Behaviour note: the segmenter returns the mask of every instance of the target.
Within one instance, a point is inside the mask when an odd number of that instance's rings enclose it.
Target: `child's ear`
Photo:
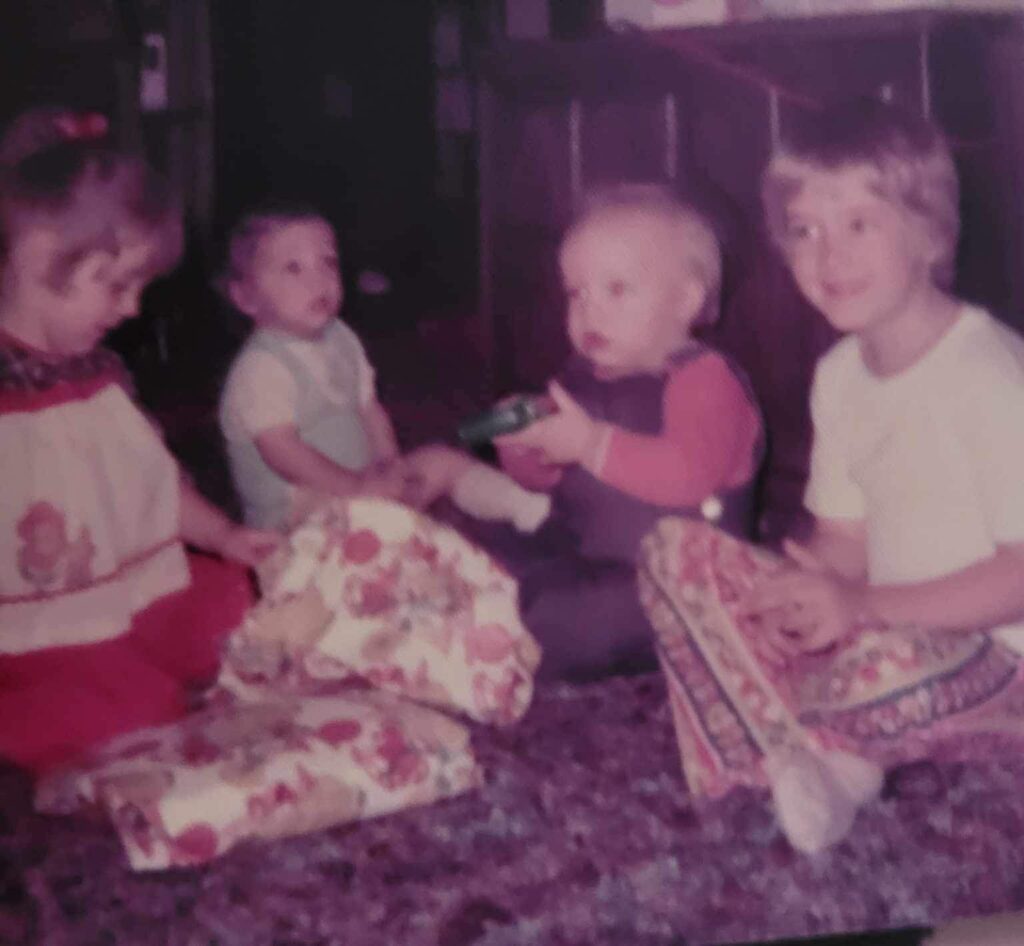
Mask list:
[[[708,299],[708,289],[704,281],[693,276],[687,276],[682,282],[680,290],[679,309],[681,322],[687,331],[698,324],[703,324],[701,318],[705,310]]]
[[[255,318],[256,312],[256,303],[249,286],[244,280],[234,279],[226,282],[225,287],[227,295],[233,305],[241,312],[251,318]]]
[[[108,279],[115,256],[106,250],[94,250],[88,252],[62,275],[54,273],[54,281],[65,289],[88,285]]]
[[[929,268],[938,263],[945,253],[946,248],[937,229],[929,220],[918,214],[911,215],[910,227],[911,239],[916,241],[922,259]]]

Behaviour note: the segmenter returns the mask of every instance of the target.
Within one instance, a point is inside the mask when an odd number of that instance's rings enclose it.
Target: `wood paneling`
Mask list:
[[[720,211],[727,271],[724,315],[712,338],[746,367],[763,405],[769,428],[771,450],[764,480],[763,527],[769,539],[789,528],[799,510],[810,440],[806,395],[816,360],[836,336],[800,295],[764,237],[758,198],[760,174],[774,140],[797,112],[824,102],[866,94],[881,95],[933,114],[951,134],[962,179],[963,232],[957,289],[1019,327],[1024,315],[1024,16],[912,11],[598,37],[574,43],[520,43],[499,49],[481,64],[485,83],[480,194],[482,205],[481,320],[490,326],[496,391],[537,386],[557,367],[566,350],[555,261],[559,235],[570,214],[574,187],[611,179],[664,179],[668,165],[664,102],[673,101],[678,189],[697,193]]]

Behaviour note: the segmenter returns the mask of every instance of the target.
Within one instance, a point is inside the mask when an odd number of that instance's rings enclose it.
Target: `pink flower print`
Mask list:
[[[71,589],[85,587],[93,580],[93,576],[91,560],[95,550],[88,528],[83,527],[78,537],[68,548],[67,560],[66,583],[67,587]]]
[[[271,815],[275,810],[287,805],[294,804],[298,799],[298,793],[286,783],[279,782],[272,785],[263,793],[255,793],[247,798],[246,808],[248,816],[255,820],[261,820]]]
[[[356,739],[362,731],[362,726],[357,720],[337,719],[328,721],[320,726],[317,731],[319,738],[336,748],[343,743]]]
[[[418,559],[431,565],[436,564],[439,558],[439,552],[437,546],[424,540],[421,536],[415,535],[408,543],[406,550],[412,559]]]
[[[509,631],[502,625],[495,623],[471,626],[465,634],[464,646],[468,663],[479,661],[486,663],[496,663],[505,659],[513,653],[514,643]]]
[[[214,828],[209,823],[194,823],[170,841],[173,854],[173,862],[177,865],[197,864],[207,862],[216,856],[219,844],[218,836]]]
[[[382,546],[379,537],[369,529],[362,529],[352,533],[345,538],[342,549],[345,560],[355,564],[363,564],[373,559],[379,552]]]
[[[393,658],[395,653],[406,639],[406,635],[402,630],[391,628],[387,628],[373,634],[365,640],[360,649],[360,656],[366,661],[377,664],[386,662]]]
[[[428,774],[428,766],[420,751],[408,743],[402,730],[397,724],[386,724],[377,732],[372,750],[366,751],[356,750],[353,754],[377,782],[389,790],[424,781]]]
[[[39,589],[53,584],[58,578],[59,568],[68,548],[67,532],[64,514],[48,502],[40,501],[31,505],[18,522],[16,529],[22,544],[18,554],[19,571],[24,579]]]
[[[365,679],[374,687],[387,690],[403,690],[408,686],[406,675],[403,669],[396,665],[384,665],[367,668],[365,672]]]
[[[418,629],[425,640],[442,653],[446,654],[450,653],[453,639],[455,635],[455,619],[451,619],[425,623]]]
[[[192,766],[201,766],[217,761],[221,756],[221,751],[219,747],[200,733],[191,733],[185,739],[181,747],[181,755],[184,762]]]
[[[475,704],[479,719],[500,724],[512,722],[520,716],[522,700],[518,694],[525,680],[517,670],[509,668],[503,676],[496,680],[484,672],[477,673],[473,678],[472,684]]]
[[[396,605],[394,577],[387,575],[382,575],[366,581],[357,579],[349,582],[345,590],[345,602],[356,617],[366,617],[380,615],[394,609]]]
[[[870,682],[876,682],[881,678],[881,674],[877,665],[869,664],[864,664],[859,670],[858,674],[863,681]]]
[[[344,547],[345,541],[348,537],[348,533],[344,525],[328,521],[322,526],[323,534],[323,543],[318,557],[320,562],[328,560],[334,551],[344,556]]]

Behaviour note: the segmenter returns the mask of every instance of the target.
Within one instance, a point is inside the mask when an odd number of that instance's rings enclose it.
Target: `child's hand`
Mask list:
[[[751,592],[745,604],[744,613],[761,619],[770,647],[782,658],[791,659],[800,655],[821,651],[841,641],[856,631],[866,613],[867,593],[866,586],[848,581],[828,570],[803,546],[787,541],[784,548],[797,567],[766,581]]]
[[[537,492],[546,492],[552,490],[561,480],[564,470],[563,465],[545,461],[543,452],[539,449],[498,442],[496,446],[499,464],[504,472],[525,488]]]
[[[284,539],[279,533],[254,529],[239,525],[232,525],[225,533],[215,549],[223,558],[241,563],[250,567],[254,567],[279,548]]]
[[[602,428],[557,382],[552,382],[547,390],[558,408],[557,413],[537,421],[520,431],[495,438],[495,444],[500,449],[507,447],[538,450],[543,462],[550,464],[584,463],[596,456],[600,445]]]
[[[402,459],[377,463],[363,475],[360,491],[360,495],[384,498],[419,508],[422,503],[423,484],[413,469]]]

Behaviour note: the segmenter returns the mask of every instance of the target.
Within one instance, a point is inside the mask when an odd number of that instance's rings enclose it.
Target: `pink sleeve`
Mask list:
[[[748,481],[755,473],[755,449],[762,428],[759,413],[743,386],[722,357],[711,352],[674,370],[666,383],[663,408],[663,430],[657,435],[638,434],[612,426],[604,461],[597,473],[603,482],[647,502],[669,506],[695,505],[723,488],[737,487]]]

